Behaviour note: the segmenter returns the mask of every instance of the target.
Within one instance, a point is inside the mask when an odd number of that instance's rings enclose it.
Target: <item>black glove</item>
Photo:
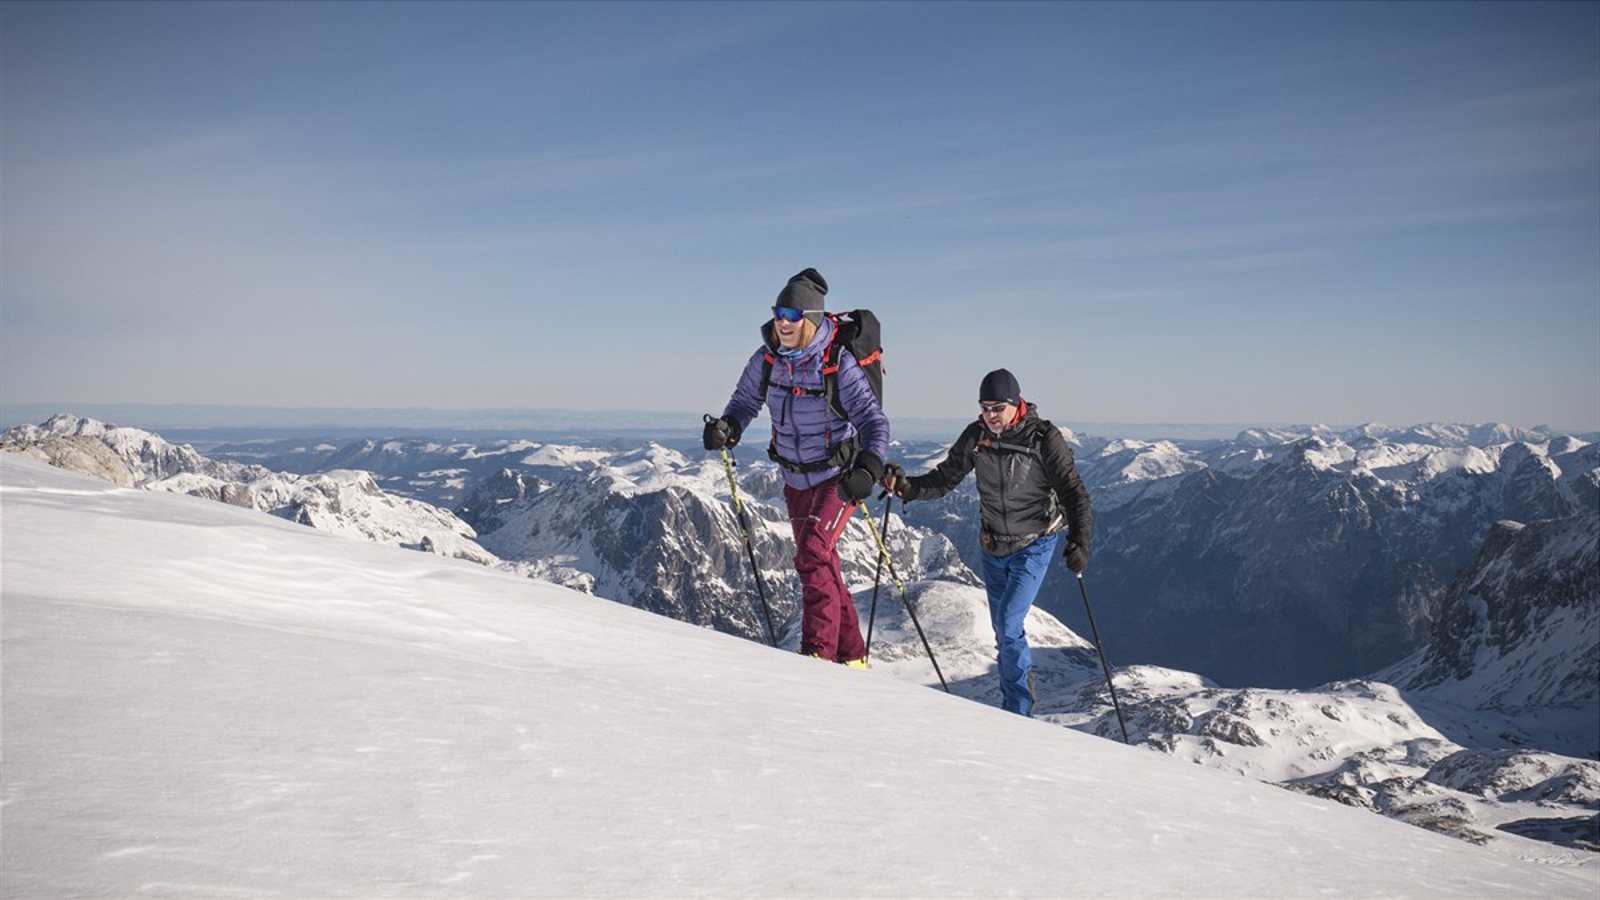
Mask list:
[[[846,472],[839,482],[837,490],[840,497],[847,503],[857,503],[869,497],[875,484],[883,475],[884,463],[877,455],[867,451],[862,451],[856,455],[853,467]]]
[[[1067,567],[1076,574],[1080,574],[1085,570],[1089,557],[1089,551],[1074,541],[1068,541],[1065,546],[1063,554]]]
[[[706,450],[717,450],[735,447],[739,441],[741,430],[738,424],[731,419],[723,418],[711,418],[708,414],[706,418],[703,439],[703,444]]]

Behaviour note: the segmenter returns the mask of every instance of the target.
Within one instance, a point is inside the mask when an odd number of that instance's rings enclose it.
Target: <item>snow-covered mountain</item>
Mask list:
[[[479,566],[331,537],[221,504],[114,487],[6,453],[0,457],[4,694],[5,892],[19,896],[181,894],[210,896],[671,895],[1095,895],[1595,896],[1600,868],[1530,864],[1364,813],[911,686],[881,671],[852,672]],[[1472,786],[1494,767],[1487,759],[1438,776]],[[1524,841],[1525,856],[1549,858],[1546,844]]]
[[[1429,645],[1375,676],[1400,686],[1412,700],[1444,720],[1494,729],[1510,744],[1532,745],[1600,759],[1600,513],[1527,523],[1500,522],[1489,535],[1475,563],[1453,582],[1442,603]]]
[[[1352,443],[1362,439],[1380,440],[1391,443],[1412,443],[1450,447],[1487,447],[1517,442],[1544,443],[1553,436],[1548,426],[1527,429],[1496,422],[1473,424],[1434,422],[1393,429],[1380,423],[1369,423],[1343,433],[1343,439]]]
[[[524,476],[551,482],[591,468],[624,448],[605,448],[513,438],[505,438],[482,442],[455,440],[442,441],[411,437],[406,438],[365,438],[336,444],[325,440],[280,440],[254,444],[226,444],[214,449],[213,454],[230,460],[255,462],[278,471],[307,474],[336,469],[357,469],[371,472],[386,489],[449,508],[463,503],[475,486],[508,468]]]
[[[1318,433],[1271,445],[1260,432],[1215,446],[1167,453],[1172,473],[1130,483],[1125,468],[1111,481],[1090,462],[1082,466],[1097,508],[1096,548],[1089,581],[1105,608],[1103,625],[1123,638],[1127,658],[1209,673],[1223,683],[1294,686],[1356,676],[1395,662],[1428,642],[1446,587],[1474,559],[1495,521],[1557,518],[1600,507],[1600,447],[1569,436],[1483,446],[1403,443],[1365,435],[1355,442]],[[1070,624],[1082,624],[1075,616],[1076,588],[1059,571],[1046,581],[1040,601]],[[1406,438],[1437,430],[1465,438],[1528,433],[1484,426],[1471,429],[1406,429]],[[955,504],[924,517],[913,503],[907,517],[915,524],[935,526]]]
[[[68,470],[89,474],[121,486],[192,495],[258,510],[322,530],[493,565],[498,560],[476,543],[473,529],[450,511],[381,489],[370,472],[339,469],[306,476],[275,472],[260,466],[210,460],[187,445],[174,445],[155,434],[135,428],[110,426],[93,419],[58,414],[42,424],[11,427],[0,436],[0,450],[27,455]]]
[[[1156,496],[1175,487],[1181,476],[1207,467],[1206,463],[1195,454],[1170,441],[1151,442],[1120,439],[1105,444],[1092,452],[1079,452],[1078,465],[1080,475],[1093,492],[1092,500],[1097,509],[1110,509],[1138,498]]]
[[[480,532],[479,542],[524,574],[577,588],[689,622],[763,641],[769,640],[722,464],[719,459],[691,459],[682,453],[653,443],[631,452],[596,452],[579,470],[552,485],[530,485],[526,476],[508,468],[478,486],[457,511]],[[775,465],[764,462],[741,467],[741,497],[752,524],[754,552],[777,625],[798,612],[800,591],[792,563],[794,534],[780,499],[774,502],[780,483]],[[902,578],[938,578],[964,584],[978,583],[946,537],[891,519],[888,546]],[[872,583],[878,547],[864,516],[856,515],[839,543],[846,581],[854,586]]]
[[[150,432],[137,428],[109,425],[94,419],[58,413],[39,425],[27,424],[8,428],[0,436],[0,450],[24,453],[68,469],[94,475],[123,486],[140,486],[181,474],[199,474],[226,481],[241,481],[267,474],[267,469],[224,462],[213,462],[187,445],[175,445]]]

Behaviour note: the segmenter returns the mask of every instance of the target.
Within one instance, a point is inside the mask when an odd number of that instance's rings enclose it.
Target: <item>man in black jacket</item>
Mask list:
[[[1030,716],[1034,700],[1031,684],[1031,657],[1023,624],[1065,529],[1067,538],[1063,552],[1068,568],[1081,575],[1087,563],[1092,530],[1092,511],[1089,496],[1075,468],[1074,458],[1060,431],[1023,400],[1017,380],[1008,370],[991,371],[980,384],[980,417],[963,431],[943,461],[927,474],[906,479],[894,465],[886,472],[885,485],[905,501],[939,498],[956,487],[969,472],[976,470],[981,516],[982,569],[995,633],[1004,709]]]

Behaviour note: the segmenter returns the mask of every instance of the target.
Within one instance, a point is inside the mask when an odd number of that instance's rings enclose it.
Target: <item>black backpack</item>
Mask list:
[[[881,334],[879,319],[869,310],[859,309],[837,314],[824,314],[834,325],[833,336],[824,354],[823,375],[824,386],[821,390],[792,387],[796,395],[826,396],[831,409],[840,418],[849,419],[837,392],[837,374],[840,364],[840,350],[848,349],[866,375],[873,393],[881,406],[883,399],[883,375]],[[769,349],[764,355],[762,382],[759,396],[765,399],[770,388],[772,371],[776,358],[770,348],[778,345],[773,324],[770,320],[762,327],[763,336]]]

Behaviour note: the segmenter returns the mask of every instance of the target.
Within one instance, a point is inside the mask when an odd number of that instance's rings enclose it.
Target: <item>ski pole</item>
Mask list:
[[[877,563],[874,581],[874,587],[869,612],[869,624],[866,643],[866,658],[870,660],[870,652],[874,625],[877,600],[881,584],[881,578],[884,565],[885,555],[880,553]],[[886,501],[882,526],[882,534],[886,536],[888,525],[890,506]],[[878,541],[881,547],[885,541],[881,535]],[[869,530],[872,524],[869,517],[868,522]]]
[[[914,625],[944,690],[950,694],[950,690],[911,603],[905,586],[898,573],[895,565],[887,550],[884,536],[870,526],[873,524],[863,505],[862,514],[866,520],[868,528],[876,538],[880,556],[880,563],[886,563],[893,579],[902,596],[903,603]],[[886,524],[888,511],[892,506],[892,497],[886,500]]]
[[[1125,743],[1131,743],[1115,689],[1111,670],[1090,605],[1082,573],[1075,573],[1091,628],[1097,653],[1100,657],[1107,685],[1122,733]]]
[[[723,446],[721,453],[729,485],[732,502],[743,536],[749,562],[756,585],[761,604],[761,608],[772,645],[775,649],[779,645],[763,580],[755,559],[751,531],[746,513],[739,495],[734,470],[734,461],[727,448]],[[708,423],[714,420],[708,413],[705,418]]]

